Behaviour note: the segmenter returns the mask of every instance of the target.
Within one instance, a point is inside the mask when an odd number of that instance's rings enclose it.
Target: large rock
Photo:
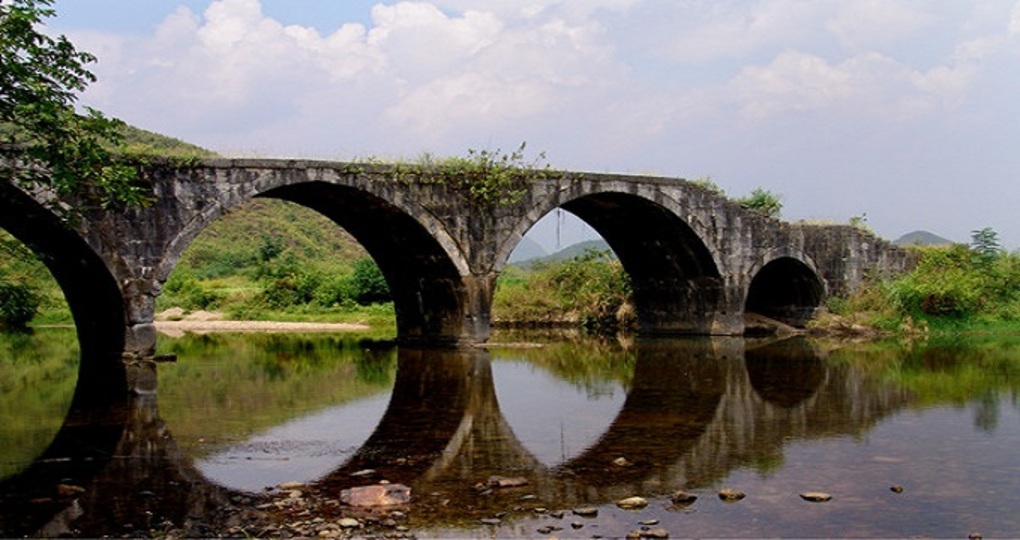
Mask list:
[[[356,507],[377,507],[409,504],[411,497],[411,488],[401,484],[380,484],[375,485],[350,488],[341,491],[340,499],[343,504]]]

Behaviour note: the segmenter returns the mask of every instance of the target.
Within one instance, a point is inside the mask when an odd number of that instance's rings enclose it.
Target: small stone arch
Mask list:
[[[771,259],[752,273],[745,300],[745,312],[756,313],[796,327],[804,327],[808,321],[812,319],[826,296],[825,284],[807,258],[802,259],[789,254],[784,254]]]

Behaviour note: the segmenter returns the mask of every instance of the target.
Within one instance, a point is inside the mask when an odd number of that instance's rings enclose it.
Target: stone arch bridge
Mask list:
[[[69,227],[45,203],[45,194],[27,192],[8,181],[0,180],[0,225],[40,254],[63,289],[77,326],[84,358],[101,359],[82,364],[80,376],[141,392],[155,388],[155,300],[184,250],[206,226],[236,206],[257,197],[283,199],[314,209],[343,227],[362,244],[379,265],[393,292],[399,341],[409,344],[446,345],[485,341],[489,335],[491,304],[497,278],[515,246],[536,221],[559,207],[574,214],[598,231],[619,257],[632,282],[640,332],[647,334],[742,334],[745,311],[754,311],[795,324],[803,324],[827,296],[847,293],[861,284],[867,274],[899,272],[910,264],[909,255],[878,237],[853,227],[792,224],[764,217],[698,185],[678,179],[610,174],[534,171],[504,189],[513,196],[496,203],[472,196],[462,183],[437,169],[394,165],[258,159],[211,159],[185,165],[167,162],[142,167],[142,178],[151,185],[152,205],[115,211],[88,210]]]

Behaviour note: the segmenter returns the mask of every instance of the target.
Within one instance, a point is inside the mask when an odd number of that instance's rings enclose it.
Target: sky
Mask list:
[[[924,229],[955,241],[968,242],[972,231],[991,226],[1008,250],[1020,246],[1020,0],[755,0],[438,0],[411,2],[356,0],[57,0],[47,31],[64,34],[100,59],[90,67],[98,78],[79,101],[139,127],[176,137],[230,156],[334,159],[413,159],[422,153],[463,156],[470,149],[511,151],[526,141],[529,159],[544,151],[546,163],[560,169],[711,179],[734,198],[760,187],[782,196],[784,219],[844,223],[857,216],[885,239]],[[584,228],[550,215],[540,244],[569,244]]]

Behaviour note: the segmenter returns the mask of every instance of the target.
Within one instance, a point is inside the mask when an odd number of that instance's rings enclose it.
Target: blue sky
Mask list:
[[[193,142],[228,155],[352,159],[364,157],[412,158],[424,151],[442,155],[463,155],[469,148],[512,149],[524,141],[556,168],[693,177],[709,176],[734,197],[760,186],[783,195],[785,219],[842,222],[863,214],[877,233],[891,239],[920,228],[963,242],[975,228],[994,227],[1007,247],[1020,248],[1020,33],[1020,0],[760,0],[756,1],[660,0],[439,0],[416,2],[293,0],[59,0],[49,27],[101,58],[93,70],[99,78],[81,101],[136,125]]]

